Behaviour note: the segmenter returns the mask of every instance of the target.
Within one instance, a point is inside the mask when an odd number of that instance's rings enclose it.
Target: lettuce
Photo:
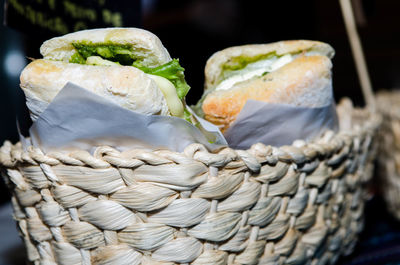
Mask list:
[[[191,87],[186,83],[184,75],[184,69],[179,63],[179,59],[174,59],[167,63],[160,66],[154,68],[150,68],[142,65],[141,61],[136,61],[131,65],[141,70],[146,73],[163,77],[167,79],[174,84],[177,91],[178,96],[182,101]]]

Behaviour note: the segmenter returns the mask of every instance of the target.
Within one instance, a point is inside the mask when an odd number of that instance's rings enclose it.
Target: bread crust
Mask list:
[[[171,58],[168,52],[162,44],[159,38],[151,32],[142,29],[134,28],[104,28],[100,29],[92,29],[80,31],[53,38],[44,42],[40,48],[40,53],[43,55],[44,59],[59,60],[68,62],[70,58],[75,52],[75,50],[71,43],[78,42],[87,42],[95,44],[106,43],[120,44],[124,45],[127,44],[132,45],[133,49],[140,54],[144,65],[151,67],[157,66],[169,62]]]
[[[26,95],[27,101],[34,105],[28,105],[34,117],[38,116],[44,107],[48,105],[67,82],[71,82],[80,86],[96,94],[107,98],[125,108],[144,114],[154,114],[169,115],[169,111],[164,96],[154,81],[150,78],[142,71],[134,67],[117,65],[113,66],[99,66],[76,64],[43,59],[39,59],[30,63],[22,72],[20,78],[20,85]]]
[[[273,103],[284,103],[297,106],[320,107],[330,104],[333,98],[332,92],[331,71],[332,64],[329,58],[325,56],[299,56],[291,62],[276,70],[261,77],[236,84],[230,90],[225,90],[213,91],[208,94],[203,103],[202,108],[206,119],[220,126],[222,131],[225,131],[235,119],[244,106],[246,102],[250,99]]]
[[[223,65],[233,58],[238,57],[253,57],[264,54],[267,54],[275,52],[278,56],[290,53],[297,53],[305,51],[313,51],[317,54],[326,56],[331,59],[334,55],[334,49],[328,44],[319,41],[301,40],[290,40],[288,41],[283,41],[266,44],[254,44],[231,47],[214,53],[208,60],[205,67],[205,89],[215,88],[221,80],[220,77],[223,69]]]

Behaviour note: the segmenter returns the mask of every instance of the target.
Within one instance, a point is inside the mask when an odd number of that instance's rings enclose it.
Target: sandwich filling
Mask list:
[[[166,100],[169,109],[172,115],[177,117],[184,118],[190,122],[191,115],[184,107],[183,101],[190,88],[186,82],[184,76],[184,68],[180,66],[179,61],[174,59],[167,63],[156,67],[151,67],[143,65],[143,61],[138,54],[134,52],[132,45],[113,44],[109,43],[98,44],[82,42],[72,44],[75,49],[75,53],[71,57],[69,61],[71,63],[75,63],[91,65],[100,65],[105,66],[120,65],[136,67],[144,72],[155,82],[162,92]]]
[[[287,54],[280,57],[276,56],[269,56],[268,58],[249,63],[245,66],[243,68],[231,71],[224,71],[224,73],[228,77],[219,83],[215,90],[228,90],[237,83],[243,82],[251,79],[257,77],[264,75],[268,73],[276,70],[290,62],[295,58],[291,54]]]

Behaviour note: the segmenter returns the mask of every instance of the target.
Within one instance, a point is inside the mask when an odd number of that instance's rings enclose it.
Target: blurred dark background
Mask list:
[[[1,80],[0,97],[0,143],[9,140],[13,142],[18,141],[16,118],[21,125],[22,132],[25,134],[30,125],[23,94],[19,87],[19,73],[31,58],[40,58],[39,47],[44,40],[69,30],[105,26],[94,22],[90,24],[67,22],[65,28],[49,28],[45,31],[37,29],[26,20],[17,18],[13,19],[12,12],[5,12],[10,17],[4,17],[4,11],[11,7],[21,11],[20,3],[42,4],[46,2],[53,4],[78,3],[96,8],[112,3],[112,10],[121,17],[110,15],[110,24],[128,27],[139,27],[149,30],[158,35],[173,58],[178,58],[185,69],[186,80],[192,88],[187,97],[188,104],[195,104],[202,94],[204,78],[203,72],[206,61],[215,52],[230,46],[254,43],[264,43],[292,39],[304,39],[319,40],[331,44],[336,50],[333,72],[334,93],[336,100],[346,96],[351,98],[357,106],[364,104],[338,0],[274,1],[214,0],[171,0],[167,1],[147,0],[138,1],[106,0],[61,1],[49,0],[1,0],[0,15],[2,21],[8,21],[9,26],[2,24],[0,28],[0,76]],[[400,0],[352,0],[358,29],[364,50],[372,83],[374,90],[400,87]],[[9,201],[9,195],[2,180],[0,180],[0,204]],[[384,208],[379,200],[374,207]],[[44,10],[45,15],[52,15],[53,10],[48,9],[49,14]],[[400,231],[396,231],[396,235],[400,236]]]

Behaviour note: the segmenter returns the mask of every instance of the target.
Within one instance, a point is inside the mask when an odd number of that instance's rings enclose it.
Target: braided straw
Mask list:
[[[3,167],[2,173],[13,194],[14,215],[27,249],[29,260],[35,264],[85,264],[248,264],[316,264],[335,261],[340,255],[350,253],[363,224],[363,213],[365,193],[364,185],[371,177],[373,158],[375,154],[375,132],[379,123],[379,118],[364,111],[352,109],[348,104],[337,109],[339,113],[353,113],[352,130],[343,130],[339,133],[327,132],[324,136],[309,144],[299,140],[291,146],[276,147],[255,144],[248,150],[236,150],[225,148],[216,153],[209,153],[201,144],[192,144],[181,153],[162,150],[152,152],[141,150],[119,151],[107,146],[97,148],[93,155],[83,151],[67,153],[55,152],[44,154],[38,149],[32,147],[24,151],[20,143],[13,145],[6,141],[0,150],[0,162]],[[345,116],[342,120],[342,128],[346,126]]]
[[[380,91],[377,95],[377,106],[384,119],[383,120],[382,126],[379,132],[379,149],[380,149],[378,161],[380,186],[382,190],[382,194],[385,200],[389,210],[396,218],[400,220],[400,201],[399,197],[400,189],[400,110],[399,106],[400,100],[400,91]]]

